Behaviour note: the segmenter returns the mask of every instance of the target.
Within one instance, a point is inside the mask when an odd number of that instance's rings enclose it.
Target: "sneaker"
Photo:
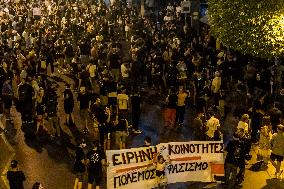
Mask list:
[[[142,131],[138,129],[139,130],[134,130],[133,133],[137,134],[141,134],[142,132]]]

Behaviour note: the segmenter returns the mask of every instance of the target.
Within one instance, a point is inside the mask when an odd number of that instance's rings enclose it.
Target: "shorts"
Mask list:
[[[114,134],[115,143],[118,144],[120,144],[120,142],[125,143],[126,142],[127,134],[125,131],[115,131]]]
[[[95,184],[96,186],[100,186],[100,185],[102,178],[101,173],[88,173],[88,182],[89,184],[93,184],[95,180]]]
[[[84,173],[82,172],[77,172],[76,174],[76,178],[80,179],[79,180],[79,182],[83,182],[84,180]]]
[[[80,111],[80,115],[83,120],[87,120],[88,119],[88,115],[89,115],[88,109],[81,109]]]
[[[274,160],[281,162],[283,161],[283,156],[278,155],[271,153],[270,158],[272,161],[276,161]]]

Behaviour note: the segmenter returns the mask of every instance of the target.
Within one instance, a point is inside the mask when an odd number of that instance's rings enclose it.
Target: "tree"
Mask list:
[[[226,46],[239,51],[245,54],[249,54],[254,56],[268,59],[277,56],[284,56],[284,4],[283,0],[209,0],[208,3],[209,23],[213,36],[219,39]]]

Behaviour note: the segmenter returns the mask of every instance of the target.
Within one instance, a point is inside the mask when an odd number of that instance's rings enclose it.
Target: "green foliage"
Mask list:
[[[265,58],[271,58],[275,56],[284,56],[284,0],[208,0],[209,21],[212,34],[217,38],[226,46],[234,49],[246,54],[250,54],[254,56]]]

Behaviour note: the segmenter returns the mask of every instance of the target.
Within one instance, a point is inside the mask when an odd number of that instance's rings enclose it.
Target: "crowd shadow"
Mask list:
[[[263,164],[264,163],[259,161],[255,163],[249,168],[249,170],[254,172],[265,171],[269,168],[268,167],[266,164],[266,166]]]
[[[270,179],[267,179],[266,182],[268,184],[260,189],[284,189],[284,184],[283,180],[278,179],[274,178]]]
[[[10,120],[7,120],[6,123],[6,127],[4,133],[7,140],[11,145],[15,145],[16,143],[17,130],[14,125],[14,122]]]
[[[25,135],[25,142],[28,147],[35,149],[38,153],[42,153],[42,152],[44,148],[47,152],[49,157],[55,160],[59,163],[63,163],[70,164],[70,163],[73,157],[74,159],[74,154],[77,144],[76,142],[80,140],[84,135],[80,132],[76,126],[69,126],[68,128],[70,129],[72,136],[71,136],[61,129],[60,136],[54,137],[51,136],[48,132],[44,130],[40,130],[39,132],[33,134],[29,133],[29,136]],[[73,139],[71,138],[75,138],[75,142],[75,144]]]

